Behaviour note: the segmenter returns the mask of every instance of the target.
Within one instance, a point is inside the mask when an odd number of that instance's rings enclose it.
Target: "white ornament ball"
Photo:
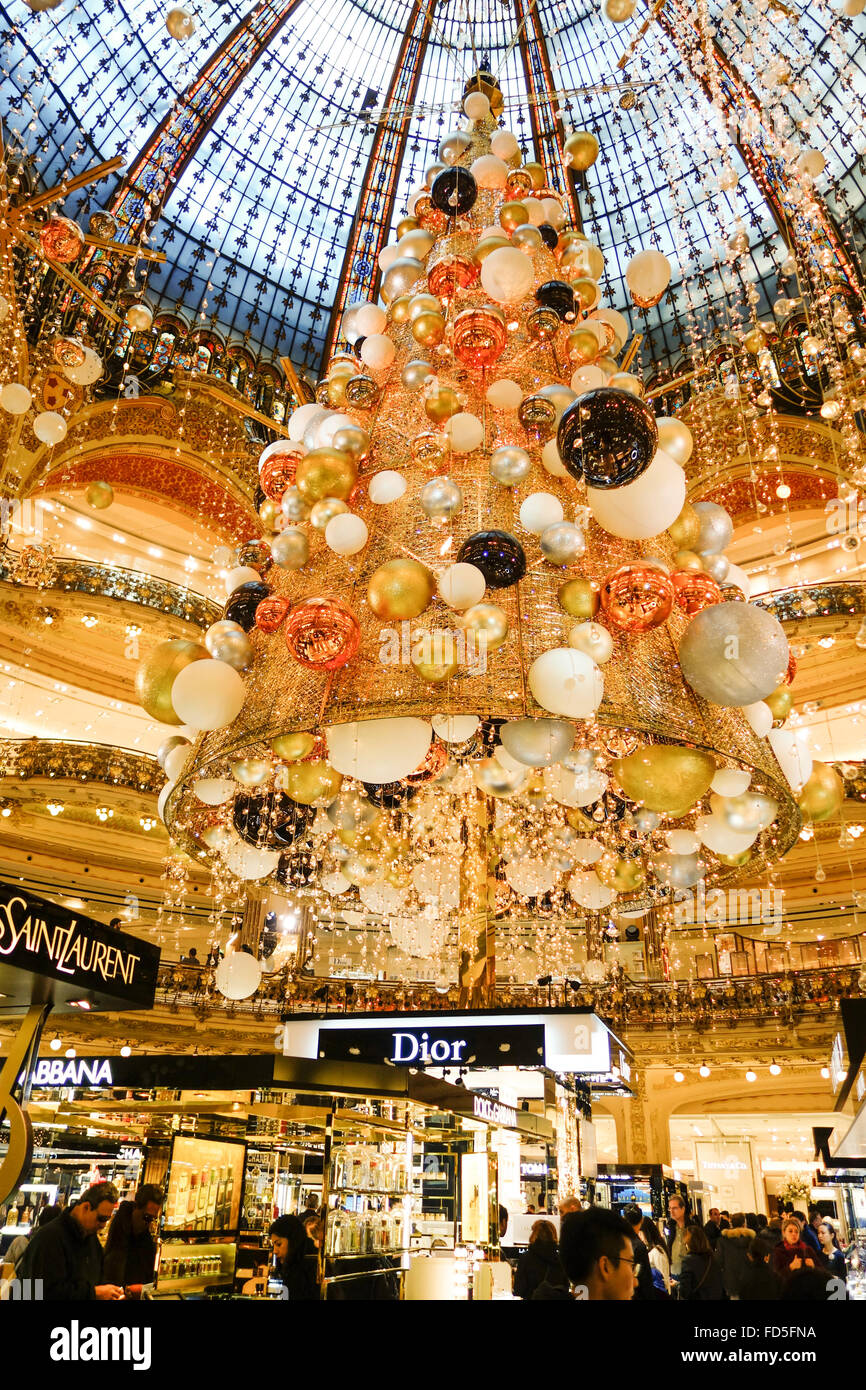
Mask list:
[[[524,528],[538,536],[550,526],[562,521],[564,514],[562,503],[551,493],[537,492],[529,495],[520,506],[519,519]]]
[[[674,855],[692,855],[699,852],[701,845],[699,836],[690,830],[676,829],[668,832],[666,838],[669,849]]]
[[[180,671],[172,685],[170,699],[177,716],[185,723],[196,729],[210,731],[224,728],[231,724],[241,711],[246,693],[245,683],[236,670],[224,662],[208,657],[191,663]]]
[[[573,374],[570,384],[578,396],[590,391],[603,387],[608,379],[607,374],[598,366],[594,364],[589,364],[578,368]]]
[[[474,161],[470,167],[470,171],[480,189],[504,189],[508,176],[508,167],[505,162],[491,154],[481,156]]]
[[[63,368],[63,373],[69,381],[76,385],[85,386],[94,384],[103,375],[103,364],[102,359],[96,351],[88,346],[84,347],[85,356],[84,361],[75,366],[68,366]]]
[[[499,130],[491,137],[490,146],[492,153],[500,159],[507,162],[517,157],[520,152],[519,142],[511,131]]]
[[[714,792],[724,797],[735,797],[744,793],[749,787],[751,780],[751,772],[739,769],[722,767],[717,770],[711,782],[711,787]]]
[[[568,890],[571,896],[578,905],[587,909],[598,911],[610,906],[615,896],[614,890],[601,883],[594,871],[585,871],[572,874],[568,881]]]
[[[327,413],[323,407],[316,403],[306,403],[295,410],[290,417],[288,423],[289,438],[294,441],[299,442],[303,439],[303,435],[309,426],[323,418]]]
[[[439,576],[437,583],[438,593],[449,606],[457,611],[463,611],[482,601],[486,590],[486,580],[482,571],[472,564],[461,562],[446,567]]]
[[[758,737],[766,737],[770,732],[773,726],[773,714],[768,705],[763,701],[759,701],[740,708],[753,731]]]
[[[561,459],[558,449],[557,441],[555,437],[543,445],[541,453],[542,464],[546,471],[553,476],[566,478],[570,476]]]
[[[589,718],[595,713],[603,697],[604,683],[602,674],[593,661],[584,654],[569,648],[555,648],[544,653],[533,662],[529,670],[529,684],[531,693],[539,705],[549,712],[571,718]]]
[[[243,951],[230,951],[218,964],[215,974],[215,984],[220,993],[226,998],[238,1001],[250,997],[258,987],[261,981],[262,969],[260,962],[253,956]]]
[[[490,105],[488,97],[482,92],[473,91],[467,94],[463,103],[463,109],[466,116],[473,121],[483,121],[490,113]]]
[[[67,423],[62,415],[54,411],[44,411],[37,415],[33,423],[33,431],[37,438],[46,445],[55,445],[63,440],[67,433]]]
[[[165,760],[164,769],[168,778],[172,782],[176,782],[181,773],[189,755],[189,745],[174,747]]]
[[[354,321],[360,335],[364,337],[383,334],[387,324],[387,316],[384,310],[377,304],[371,302],[362,305],[355,316]]]
[[[682,509],[686,495],[686,479],[683,470],[663,450],[658,449],[652,463],[636,481],[618,488],[602,489],[587,487],[587,499],[596,521],[609,533],[623,539],[644,540],[658,535],[674,522]]]
[[[225,591],[227,598],[244,584],[254,582],[261,583],[261,574],[250,566],[240,566],[229,570],[225,580]]]
[[[18,383],[10,383],[0,388],[0,408],[15,416],[25,414],[30,407],[32,400],[32,395],[28,388]]]
[[[223,805],[235,795],[236,785],[232,779],[224,778],[203,778],[194,783],[192,789],[194,794],[203,804],[211,806]]]
[[[333,726],[325,731],[328,749],[328,760],[335,771],[360,780],[379,784],[399,780],[415,771],[427,756],[432,736],[430,723],[410,716],[354,722]],[[192,665],[205,665],[200,661]]]
[[[432,725],[436,734],[443,742],[457,744],[463,743],[474,736],[480,726],[480,720],[477,716],[467,715],[447,715],[437,714],[432,717]]]
[[[343,556],[354,555],[365,547],[369,535],[367,525],[361,517],[349,511],[331,518],[325,529],[325,542],[334,553]]]
[[[373,333],[366,337],[361,346],[360,354],[362,362],[372,370],[383,371],[390,367],[395,357],[395,346],[390,337],[382,333]]]
[[[482,444],[484,437],[484,429],[482,421],[476,416],[469,412],[459,412],[446,421],[445,432],[449,439],[453,450],[458,453],[469,453],[478,448]]]
[[[369,500],[376,505],[388,505],[403,496],[407,489],[407,482],[403,475],[394,470],[382,470],[371,478],[368,487]]]
[[[501,379],[491,383],[486,392],[486,399],[493,409],[505,413],[516,413],[523,399],[524,393],[521,387],[515,382],[509,379]]]
[[[534,285],[534,273],[530,259],[520,251],[512,247],[500,247],[487,256],[482,265],[480,277],[483,288],[497,303],[515,304],[529,295]]]

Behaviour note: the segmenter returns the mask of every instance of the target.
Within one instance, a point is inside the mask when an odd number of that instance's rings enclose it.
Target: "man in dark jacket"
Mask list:
[[[741,1287],[746,1274],[750,1271],[749,1253],[754,1237],[752,1232],[747,1225],[745,1214],[738,1212],[731,1215],[731,1227],[720,1234],[716,1251],[725,1290],[729,1298],[736,1299],[741,1298]]]
[[[109,1300],[123,1299],[123,1287],[103,1282],[103,1252],[96,1233],[107,1225],[118,1202],[118,1192],[112,1184],[103,1181],[92,1186],[68,1209],[64,1210],[58,1218],[35,1232],[16,1270],[18,1279],[42,1280],[42,1296],[45,1301],[72,1302],[96,1299]]]
[[[140,1297],[142,1286],[153,1282],[157,1247],[153,1232],[163,1204],[163,1193],[157,1185],[147,1184],[139,1188],[133,1201],[125,1201],[120,1204],[110,1227],[105,1247],[104,1276],[106,1280],[132,1291],[134,1296]]]
[[[712,1208],[709,1212],[709,1218],[703,1228],[713,1250],[716,1250],[722,1230],[720,1209],[716,1208]]]
[[[808,1221],[803,1221],[801,1235],[803,1242],[818,1254],[822,1254],[821,1246],[817,1233],[817,1228],[821,1223],[822,1218],[820,1210],[814,1206],[809,1206]],[[794,1214],[799,1218],[801,1214],[798,1212]]]
[[[633,1297],[635,1301],[650,1301],[655,1299],[656,1295],[649,1258],[649,1251],[639,1233],[645,1215],[635,1203],[624,1208],[622,1215],[632,1231],[632,1243],[635,1262],[634,1271],[637,1282]]]
[[[687,1206],[684,1198],[675,1192],[668,1200],[668,1221],[665,1227],[665,1237],[671,1275],[675,1279],[679,1279],[683,1260],[686,1253],[684,1242],[685,1230],[690,1226],[699,1225]]]

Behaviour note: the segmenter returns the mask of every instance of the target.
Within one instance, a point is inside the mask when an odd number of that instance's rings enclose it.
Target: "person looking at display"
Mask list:
[[[648,1249],[648,1257],[654,1285],[657,1291],[670,1295],[671,1289],[670,1263],[665,1244],[655,1223],[648,1217],[644,1217],[639,1228],[640,1237]]]
[[[154,1184],[145,1184],[138,1189],[133,1200],[120,1203],[109,1230],[105,1246],[104,1277],[125,1288],[129,1296],[140,1297],[142,1286],[153,1282],[157,1249],[154,1233],[164,1201],[162,1190]]]
[[[716,1251],[725,1291],[730,1299],[737,1300],[740,1296],[740,1285],[749,1267],[748,1253],[755,1237],[747,1223],[747,1217],[743,1212],[732,1214],[730,1230],[720,1233]]]
[[[37,1230],[31,1239],[16,1271],[17,1278],[42,1280],[44,1301],[75,1302],[97,1299],[105,1301],[122,1299],[124,1295],[121,1285],[104,1282],[103,1251],[96,1234],[107,1225],[118,1203],[118,1190],[107,1181],[89,1187],[78,1200],[55,1220]]]
[[[835,1277],[845,1280],[847,1276],[847,1268],[845,1258],[839,1246],[834,1226],[828,1218],[823,1218],[818,1225],[816,1234],[821,1246],[821,1254],[830,1273]]]
[[[810,1246],[806,1245],[802,1239],[800,1223],[793,1216],[785,1219],[782,1223],[782,1242],[773,1249],[772,1257],[773,1269],[783,1281],[804,1267],[815,1269],[819,1262],[819,1258]]]
[[[318,1277],[318,1262],[316,1257],[307,1253],[308,1236],[303,1222],[296,1215],[282,1215],[273,1222],[269,1229],[269,1235],[277,1266],[277,1271],[290,1301],[319,1301]]]
[[[500,1204],[498,1208],[498,1222],[500,1242],[504,1240],[507,1231],[509,1220],[509,1214],[508,1209],[504,1205]]]
[[[519,1256],[514,1281],[514,1292],[517,1297],[525,1300],[532,1299],[540,1284],[546,1283],[564,1289],[568,1289],[568,1280],[558,1255],[556,1229],[551,1221],[540,1220],[533,1223],[530,1234],[528,1249]]]
[[[579,1301],[629,1301],[633,1297],[636,1281],[631,1229],[623,1218],[604,1208],[592,1208],[585,1211],[570,1213],[563,1220],[560,1232],[560,1259],[570,1281],[580,1292]]]
[[[696,1224],[690,1215],[683,1196],[674,1193],[669,1199],[668,1206],[669,1218],[665,1233],[671,1274],[674,1279],[679,1279],[686,1252],[685,1235],[687,1228]]]
[[[655,1290],[647,1248],[640,1236],[640,1231],[644,1218],[641,1208],[635,1204],[630,1204],[624,1208],[622,1215],[632,1231],[632,1243],[635,1260],[635,1273],[637,1281],[634,1297],[636,1301],[651,1301],[655,1296]]]
[[[805,1244],[814,1250],[817,1254],[822,1254],[818,1230],[823,1218],[822,1214],[816,1206],[809,1206],[808,1220],[802,1222],[801,1238]]]

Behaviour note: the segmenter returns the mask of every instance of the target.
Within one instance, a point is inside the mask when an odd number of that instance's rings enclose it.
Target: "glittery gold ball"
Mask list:
[[[266,499],[260,507],[258,513],[259,517],[267,531],[271,532],[275,531],[278,518],[281,516],[281,511],[279,506],[271,499]]]
[[[410,316],[410,311],[411,299],[409,295],[397,297],[389,306],[389,310],[392,323],[401,323],[407,321]]]
[[[813,764],[813,770],[798,799],[798,804],[803,816],[814,822],[826,821],[836,814],[841,808],[844,797],[844,789],[840,778],[833,768],[825,764],[817,762]]]
[[[522,225],[529,224],[529,212],[521,201],[506,201],[500,209],[499,218],[500,224],[509,232]]]
[[[566,613],[573,617],[587,619],[593,618],[598,611],[600,600],[600,586],[595,580],[575,577],[562,584],[557,591],[558,601]]]
[[[507,639],[509,628],[508,618],[503,609],[496,605],[488,603],[479,603],[466,610],[462,617],[461,624],[465,632],[472,635],[474,645],[481,650],[494,651],[503,646]]]
[[[540,163],[532,161],[525,163],[522,167],[525,172],[529,174],[531,181],[533,190],[539,190],[545,186],[546,180],[546,174],[544,168]]]
[[[149,655],[142,660],[136,673],[135,688],[138,702],[150,717],[160,722],[172,725],[181,725],[185,721],[178,717],[171,703],[171,691],[174,681],[180,672],[193,662],[208,658],[209,654],[205,647],[198,643],[182,639],[172,639],[158,644]]]
[[[300,804],[310,806],[325,806],[330,804],[338,794],[342,783],[342,776],[323,761],[296,763],[286,770],[286,789],[290,798]]]
[[[681,570],[685,569],[697,572],[703,571],[703,562],[700,555],[689,549],[681,549],[676,552],[675,559],[675,567]]]
[[[279,735],[271,741],[271,749],[279,757],[290,762],[301,760],[309,755],[316,746],[316,737],[310,732],[296,732]]]
[[[668,529],[668,533],[679,549],[692,551],[698,542],[700,531],[700,517],[691,503],[686,502],[677,518]]]
[[[790,713],[793,706],[793,697],[787,685],[783,684],[766,697],[764,701],[770,709],[775,721],[784,721]]]
[[[410,232],[419,228],[420,224],[417,218],[409,216],[401,220],[396,229],[397,240],[399,241],[402,237]]]
[[[570,360],[579,365],[583,365],[593,362],[599,355],[599,341],[595,334],[589,329],[578,327],[570,332],[567,339],[567,350]]]
[[[474,253],[475,257],[479,264],[483,264],[487,257],[493,252],[498,249],[510,247],[511,243],[510,239],[506,236],[489,235],[480,241]]]
[[[391,621],[409,619],[419,616],[429,605],[435,589],[435,578],[425,566],[414,560],[400,557],[386,562],[377,569],[370,578],[367,595],[372,611],[381,619]]]
[[[441,315],[443,311],[442,303],[437,296],[429,293],[424,292],[409,297],[408,302],[409,319],[413,320],[425,313],[435,313]]]
[[[357,469],[353,459],[334,448],[324,447],[312,450],[299,461],[296,476],[296,485],[305,501],[312,503],[328,496],[344,500],[349,496],[357,479]]]
[[[646,874],[639,860],[619,858],[609,851],[593,866],[598,877],[602,883],[620,893],[634,892],[644,885]]]
[[[582,130],[573,132],[564,142],[563,151],[564,162],[570,167],[579,171],[585,171],[595,162],[599,152],[599,143],[596,137],[589,131]]]

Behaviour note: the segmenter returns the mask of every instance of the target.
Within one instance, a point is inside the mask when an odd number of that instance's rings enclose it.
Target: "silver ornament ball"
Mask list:
[[[434,373],[431,364],[425,360],[413,359],[406,364],[401,373],[401,383],[408,390],[414,391],[419,390]]]
[[[286,520],[293,523],[303,522],[309,518],[311,508],[295,485],[285,489],[281,501],[281,511]]]
[[[291,527],[281,532],[271,543],[271,553],[274,563],[280,567],[291,570],[296,570],[302,568],[309,558],[309,540],[306,533],[297,528]]]
[[[565,521],[561,521],[545,528],[540,537],[540,548],[545,560],[552,565],[565,566],[573,564],[585,554],[586,543],[583,531],[576,524]]]
[[[237,670],[242,670],[251,662],[253,654],[251,642],[243,628],[238,624],[229,620],[220,620],[210,627],[205,636],[205,647],[212,658],[222,661]]]
[[[461,489],[449,476],[439,476],[432,479],[420,489],[419,498],[422,509],[427,517],[436,524],[443,524],[460,510],[463,499]]]
[[[556,764],[570,752],[574,741],[574,727],[566,721],[549,719],[526,719],[509,720],[502,725],[500,736],[504,748],[516,761],[528,767],[541,768]]]
[[[529,476],[532,466],[530,455],[522,448],[515,446],[504,446],[495,450],[491,456],[489,470],[491,477],[505,487],[513,487]]]
[[[717,504],[710,502],[696,502],[693,507],[700,517],[700,535],[695,549],[699,554],[715,555],[725,550],[732,540],[733,532],[733,523],[726,510]]]
[[[609,631],[603,625],[593,622],[584,622],[576,625],[570,631],[568,641],[570,647],[585,654],[599,666],[610,659],[613,651],[613,639]]]

